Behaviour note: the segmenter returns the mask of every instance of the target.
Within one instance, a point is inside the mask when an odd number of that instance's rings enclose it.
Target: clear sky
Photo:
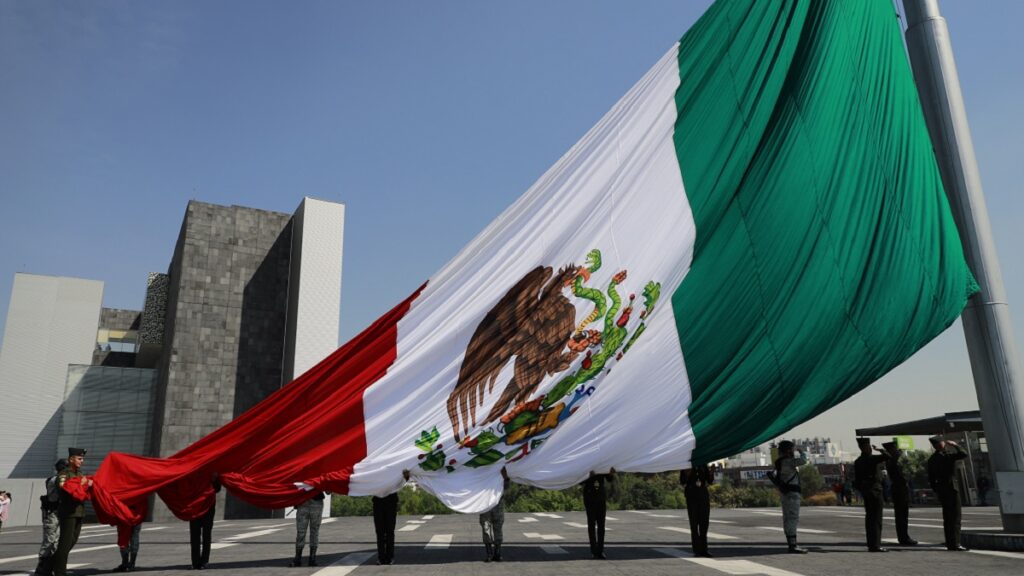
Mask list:
[[[148,271],[166,271],[188,199],[292,212],[305,194],[347,204],[341,335],[346,340],[419,286],[560,157],[678,39],[705,9],[709,1],[345,2],[168,2],[0,0],[0,325],[4,319],[15,272],[85,277],[105,281],[104,305],[140,309]],[[1018,249],[1024,239],[1024,111],[1024,42],[1019,32],[1024,3],[1013,0],[974,2],[947,0],[942,6],[950,27],[1017,332],[1024,339],[1024,271]],[[861,395],[793,431],[802,435],[829,435],[852,450],[852,429],[977,408],[962,333],[957,325]]]

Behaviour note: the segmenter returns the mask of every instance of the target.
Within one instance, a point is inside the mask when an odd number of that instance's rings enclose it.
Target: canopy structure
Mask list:
[[[877,427],[856,429],[856,436],[929,436],[947,433],[978,432],[984,432],[980,415],[980,411],[950,412],[940,416]]]

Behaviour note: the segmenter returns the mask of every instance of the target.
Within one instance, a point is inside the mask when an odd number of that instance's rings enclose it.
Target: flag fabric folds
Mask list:
[[[93,501],[103,522],[132,523],[147,494],[156,490],[179,518],[196,518],[211,505],[214,472],[235,496],[267,508],[303,502],[306,488],[356,495],[386,495],[404,484],[403,471],[457,512],[483,512],[500,499],[503,467],[515,482],[553,489],[572,486],[593,471],[665,471],[708,462],[770,439],[844,400],[895,367],[951,324],[976,290],[946,201],[891,3],[885,0],[859,2],[717,2],[572,149],[417,292],[323,362],[232,422],[166,460],[112,453],[96,473]]]

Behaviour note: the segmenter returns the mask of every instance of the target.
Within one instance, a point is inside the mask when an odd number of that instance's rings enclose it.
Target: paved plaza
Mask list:
[[[581,512],[506,514],[502,564],[485,564],[476,515],[403,516],[398,519],[396,562],[391,566],[376,566],[372,519],[367,517],[329,518],[321,528],[320,567],[287,568],[294,549],[294,520],[223,521],[215,524],[210,574],[352,576],[393,575],[444,576],[557,574],[562,575],[679,574],[710,575],[764,574],[769,576],[869,574],[915,576],[1020,574],[1024,569],[1024,554],[987,551],[949,552],[937,544],[942,540],[941,515],[939,508],[913,508],[910,533],[923,544],[915,549],[895,547],[887,554],[868,554],[863,543],[863,510],[855,507],[805,507],[802,511],[800,543],[812,551],[806,556],[786,555],[779,509],[713,509],[710,540],[713,559],[691,558],[686,510],[620,511],[610,512],[606,546],[608,561],[592,560],[588,551],[585,515]],[[187,522],[144,524],[137,573],[166,575],[188,573],[189,551]],[[70,560],[75,575],[106,573],[119,563],[113,528],[88,524]],[[25,574],[34,568],[40,528],[6,528],[0,536],[0,574]],[[997,529],[1000,521],[996,508],[969,508],[964,511],[964,528]],[[886,510],[885,539],[895,538],[891,510]]]

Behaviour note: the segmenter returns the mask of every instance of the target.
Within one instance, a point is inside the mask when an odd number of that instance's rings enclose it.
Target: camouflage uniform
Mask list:
[[[57,513],[59,498],[52,499],[47,496],[52,493],[56,494],[59,489],[56,476],[52,476],[46,480],[46,485],[47,493],[42,496],[41,512],[42,518],[42,540],[38,555],[41,560],[53,556],[56,550],[59,532],[59,522]]]
[[[322,518],[325,495],[321,492],[315,496],[295,507],[296,515],[296,528],[295,557],[291,566],[299,566],[306,539],[306,532],[309,531],[309,539],[310,551],[309,566],[317,566],[316,556],[318,547],[319,531]]]
[[[504,519],[503,504],[503,498],[491,509],[479,515],[479,520],[482,530],[483,539],[488,555],[488,562],[492,559],[500,561],[501,557],[500,551],[503,538],[502,528]]]

